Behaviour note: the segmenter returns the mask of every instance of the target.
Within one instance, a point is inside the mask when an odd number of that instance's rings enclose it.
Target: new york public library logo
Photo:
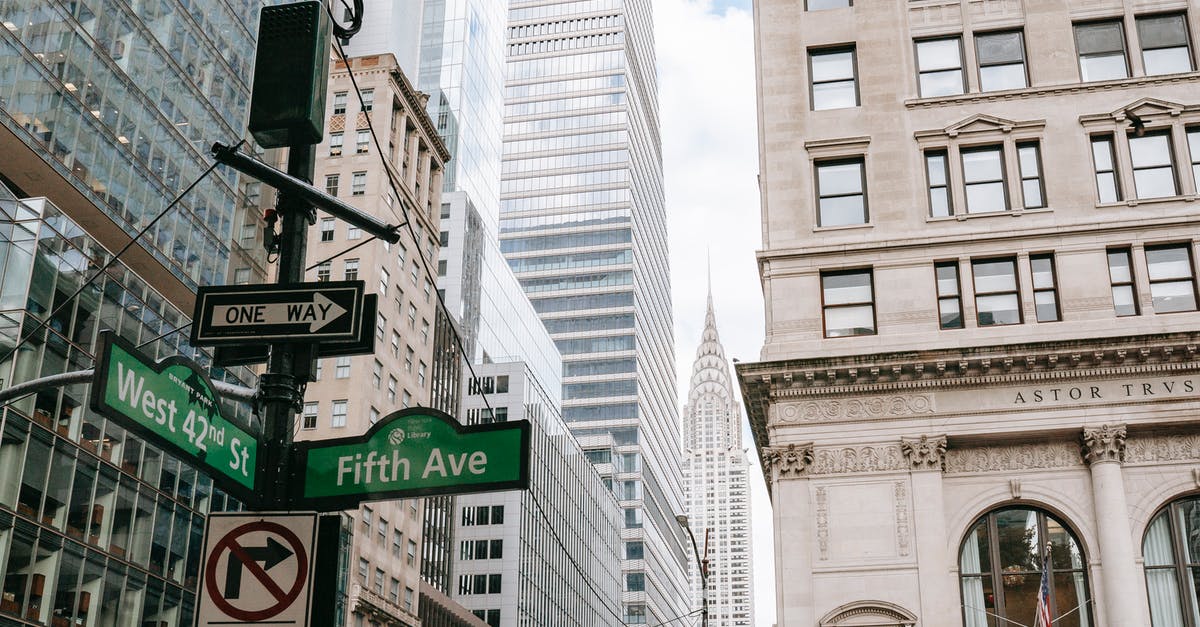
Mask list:
[[[1194,377],[1152,379],[1129,381],[1108,381],[1077,385],[1018,389],[1013,394],[1012,405],[1027,405],[1082,402],[1104,402],[1143,401],[1184,397],[1195,394],[1200,387],[1200,378]]]

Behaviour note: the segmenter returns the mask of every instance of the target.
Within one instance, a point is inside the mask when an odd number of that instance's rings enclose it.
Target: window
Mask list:
[[[980,90],[985,91],[993,91],[1024,88],[1027,84],[1024,52],[1023,35],[1021,31],[1008,31],[1010,32],[981,33],[975,34],[975,41],[979,68]]]
[[[487,592],[490,594],[502,593],[502,574],[489,574],[488,579]]]
[[[1113,135],[1092,135],[1091,143],[1097,189],[1100,203],[1113,203],[1122,199],[1119,180],[1116,174],[1113,144],[1114,144]]]
[[[382,569],[376,568],[375,571],[375,576],[373,589],[376,595],[382,596],[383,592],[383,585],[385,574]]]
[[[447,261],[443,259],[438,261],[438,268],[437,273],[440,278],[446,276],[447,272],[448,265]]]
[[[351,225],[347,225],[347,240],[356,240],[361,239],[362,235],[362,231],[359,227]]]
[[[334,400],[332,403],[332,414],[331,427],[345,427],[347,414],[348,402],[347,400]]]
[[[625,559],[633,560],[644,559],[644,546],[642,541],[629,541],[625,543]]]
[[[400,557],[403,544],[403,533],[398,529],[394,529],[392,532],[392,546],[391,551],[393,556],[397,558]]]
[[[343,151],[343,144],[344,138],[343,133],[339,132],[337,133],[330,133],[329,138],[329,156],[341,156]]]
[[[444,230],[439,232],[439,244],[441,247],[445,247],[449,245],[449,232]]]
[[[1129,136],[1129,142],[1135,194],[1138,199],[1147,199],[1174,196],[1178,194],[1172,157],[1172,149],[1169,130],[1148,132],[1141,136]]]
[[[360,95],[362,103],[362,112],[369,112],[373,110],[374,93],[373,89],[365,89],[360,92]]]
[[[491,524],[496,525],[503,524],[504,520],[504,505],[493,505],[491,508]]]
[[[816,50],[809,53],[811,84],[811,103],[813,111],[853,107],[859,106],[859,100],[856,82],[856,60],[854,47],[847,48]]]
[[[350,376],[351,358],[348,356],[341,356],[336,358],[335,373],[335,379],[348,379]]]
[[[1114,308],[1116,316],[1133,316],[1139,314],[1138,303],[1132,266],[1131,253],[1127,247],[1123,249],[1111,249],[1107,251],[1108,264]]]
[[[952,95],[964,93],[965,89],[964,75],[962,69],[961,39],[957,37],[916,41],[916,49],[918,70],[919,90],[920,97],[931,97]]]
[[[395,403],[396,389],[397,380],[393,377],[389,376],[387,387],[387,398],[388,402],[393,404]]]
[[[807,0],[806,5],[806,10],[810,11],[850,7],[853,5],[853,0]]]
[[[404,593],[404,606],[406,610],[411,611],[413,610],[414,592],[412,588],[406,587]],[[497,614],[498,616],[498,609]]]
[[[378,542],[385,545],[387,537],[387,533],[389,529],[389,521],[381,517],[378,520],[376,525]]]
[[[503,539],[493,539],[489,541],[489,559],[503,559]]]
[[[860,158],[827,162],[817,162],[816,169],[818,204],[818,226],[824,227],[863,224],[867,222],[867,206],[865,194],[864,160]]]
[[[406,345],[405,350],[405,371],[411,374],[414,361],[415,353],[411,347]]]
[[[244,285],[249,283],[250,277],[250,268],[236,268],[234,274],[233,283],[236,285]]]
[[[257,234],[257,225],[253,223],[246,224],[243,224],[241,231],[240,238],[244,242],[247,240],[254,240]]]
[[[334,218],[322,218],[320,226],[320,242],[329,242],[334,240],[334,234],[335,222]]]
[[[325,176],[325,189],[326,193],[332,196],[337,196],[339,191],[339,182],[340,178],[338,174],[331,174]]]
[[[870,269],[821,273],[825,337],[838,337],[862,335],[872,335],[876,333],[873,299],[873,276]]]
[[[407,408],[411,406],[412,397],[409,391],[405,389],[402,391],[401,404],[401,408]]]
[[[629,573],[626,573],[626,590],[631,592],[644,591],[645,589],[645,574],[640,572],[633,572]]]
[[[347,281],[357,280],[359,267],[359,259],[348,259],[344,261],[344,279]]]
[[[330,280],[331,270],[331,261],[325,261],[318,265],[317,270],[317,281],[325,282]]]
[[[315,429],[317,425],[317,420],[319,409],[319,402],[306,402],[303,407],[302,416],[302,429]]]
[[[509,390],[509,375],[500,375],[496,377],[496,384],[495,389],[496,393],[507,393]]]
[[[953,203],[949,185],[949,175],[947,150],[935,150],[925,152],[926,167],[928,182],[930,209],[932,217],[945,217],[953,215]]]
[[[393,330],[391,336],[391,352],[394,357],[399,357],[399,350],[400,336],[398,332]]]
[[[407,565],[411,566],[415,565],[416,551],[416,542],[412,540],[408,540],[407,544],[406,561]]]
[[[365,587],[368,583],[369,563],[367,559],[359,557],[358,566],[358,575],[361,585]]]
[[[647,624],[646,608],[645,605],[637,604],[632,604],[625,606],[624,622],[629,625],[642,624]]]
[[[1017,324],[1021,323],[1021,316],[1015,258],[978,260],[972,262],[978,325],[983,326]]]
[[[388,272],[385,268],[380,268],[379,287],[379,293],[384,296],[386,296],[390,279],[390,276]]]
[[[1044,187],[1039,146],[1036,142],[1017,143],[1018,163],[1020,172],[1023,207],[1027,209],[1045,207]]]
[[[1195,311],[1197,307],[1197,298],[1190,244],[1147,247],[1145,251],[1151,295],[1155,313],[1168,313],[1186,311]]]
[[[1196,627],[1200,621],[1200,591],[1193,582],[1200,569],[1200,551],[1195,543],[1200,536],[1200,496],[1194,495],[1168,504],[1150,520],[1143,542],[1143,554],[1152,626]],[[1188,582],[1181,586],[1179,582]]]
[[[1129,76],[1128,64],[1126,60],[1123,28],[1121,20],[1095,22],[1075,25],[1075,36],[1081,76],[1081,80],[1085,82],[1125,78]]]
[[[1200,127],[1195,127],[1187,129],[1187,138],[1189,149],[1192,170],[1195,188],[1200,194]]]
[[[1061,312],[1059,308],[1057,296],[1056,273],[1053,256],[1052,254],[1030,255],[1030,261],[1036,319],[1039,322],[1049,322],[1061,320]]]
[[[1086,567],[1087,561],[1073,533],[1054,517],[1040,510],[1021,508],[1008,508],[991,512],[978,519],[962,543],[959,556],[960,588],[965,625],[992,625],[1011,620],[1029,620],[1037,606],[1043,567],[1048,567],[1049,603],[1052,620],[1059,627],[1092,625]]]
[[[1142,57],[1146,75],[1156,75],[1189,72],[1194,69],[1189,43],[1188,29],[1183,14],[1141,16],[1136,19],[1136,25],[1142,51]]]
[[[941,329],[959,329],[964,327],[958,266],[956,261],[935,263],[935,272],[938,301],[939,323]]]
[[[376,338],[379,342],[383,342],[387,324],[386,317],[381,313],[377,313],[376,328],[375,334]]]
[[[424,390],[426,383],[426,371],[427,367],[424,361],[420,361],[418,365],[417,381],[419,386]]]
[[[356,154],[360,154],[368,152],[368,150],[370,143],[370,135],[368,130],[358,130],[356,134]]]
[[[967,213],[986,213],[1004,211],[1008,208],[1007,193],[1004,177],[1004,166],[1001,146],[986,146],[965,149],[961,151]]]
[[[357,196],[365,194],[366,180],[366,172],[354,172],[352,175],[352,195]]]
[[[333,103],[333,108],[332,113],[335,115],[346,114],[347,97],[348,93],[346,91],[334,92]]]
[[[400,598],[399,594],[400,586],[399,580],[393,577],[390,581],[389,590],[389,599],[392,604],[399,604]]]
[[[421,338],[423,344],[428,344],[430,327],[428,320],[422,319],[421,326]]]

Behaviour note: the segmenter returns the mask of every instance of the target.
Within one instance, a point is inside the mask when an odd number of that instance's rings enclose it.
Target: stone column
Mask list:
[[[785,447],[773,447],[764,451],[765,471],[770,478],[773,502],[775,545],[777,624],[781,627],[816,625],[812,582],[812,550],[815,509],[807,472],[813,458],[813,444],[798,444],[790,444]]]
[[[945,436],[923,436],[916,440],[902,439],[901,448],[911,470],[910,480],[913,503],[913,524],[920,599],[920,624],[926,627],[958,627],[962,620],[957,606],[959,597],[951,571],[954,566],[954,557],[947,545],[942,479],[947,442]]]
[[[1102,624],[1126,627],[1148,626],[1148,611],[1144,602],[1136,602],[1144,596],[1138,593],[1146,585],[1138,575],[1122,470],[1125,453],[1126,429],[1124,425],[1104,425],[1097,428],[1084,428],[1082,453],[1091,473],[1101,569],[1103,619]]]

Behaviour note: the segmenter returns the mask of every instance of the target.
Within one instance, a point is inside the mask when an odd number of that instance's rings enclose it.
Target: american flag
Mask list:
[[[1035,627],[1052,627],[1051,615],[1050,612],[1049,567],[1050,547],[1047,545],[1043,561],[1043,565],[1036,614],[1037,612]]]

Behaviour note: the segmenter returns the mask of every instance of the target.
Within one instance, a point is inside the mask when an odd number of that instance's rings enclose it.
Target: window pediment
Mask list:
[[[937,129],[915,132],[915,138],[920,142],[944,142],[948,140],[967,140],[975,137],[1000,136],[1016,132],[1024,134],[1038,134],[1044,129],[1045,120],[1014,121],[984,114],[976,114],[942,129]]]
[[[1200,114],[1200,105],[1185,105],[1155,98],[1145,97],[1137,100],[1123,107],[1107,113],[1079,116],[1080,123],[1086,127],[1102,125],[1111,125],[1125,122],[1130,119],[1131,115],[1146,122],[1151,122],[1178,117],[1185,113]]]
[[[916,616],[899,606],[891,603],[880,601],[858,601],[841,606],[826,614],[819,623],[820,627],[910,627],[916,625]]]

